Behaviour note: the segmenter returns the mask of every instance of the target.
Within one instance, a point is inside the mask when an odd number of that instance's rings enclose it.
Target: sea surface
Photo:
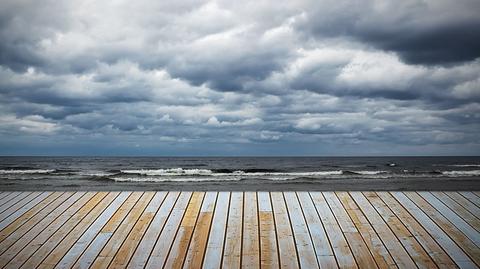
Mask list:
[[[425,189],[440,190],[445,189],[478,190],[480,186],[480,157],[0,157],[0,190],[129,190],[170,190],[174,189],[213,190],[333,190],[341,189],[350,190],[382,189],[393,190],[416,190]]]

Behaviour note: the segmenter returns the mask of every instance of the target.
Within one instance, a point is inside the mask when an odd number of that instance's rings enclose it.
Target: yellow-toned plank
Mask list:
[[[153,219],[155,215],[161,206],[166,196],[167,192],[157,192],[145,210],[140,217],[130,233],[116,254],[109,266],[109,268],[125,268],[130,259],[139,243],[142,239],[145,232],[148,227]]]
[[[362,237],[358,231],[355,225],[350,218],[348,214],[341,203],[333,192],[324,192],[324,196],[338,222],[341,229],[344,234],[346,239],[355,258],[359,268],[377,268],[377,265],[374,259]]]
[[[468,257],[458,245],[451,239],[447,233],[443,230],[424,212],[411,200],[407,196],[408,192],[390,192],[400,204],[418,221],[450,256],[460,268],[474,268],[476,267],[472,260]]]
[[[73,220],[72,217],[89,202],[96,203],[105,197],[105,193],[96,195],[93,193],[76,193],[64,203],[54,210],[43,219],[23,236],[17,240],[13,241],[11,246],[0,256],[0,267],[2,267],[9,263],[11,268],[17,268],[37,250],[63,225],[70,220],[70,224],[77,219],[77,215]],[[5,241],[9,240],[8,237]]]
[[[371,224],[374,229],[384,243],[386,247],[389,251],[396,263],[399,268],[414,268],[417,266],[412,259],[408,254],[405,249],[394,234],[389,227],[363,194],[359,192],[351,192],[350,194]]]
[[[396,200],[392,197],[390,193],[386,192],[377,192],[377,194],[388,206],[402,222],[405,226],[412,234],[423,247],[432,258],[439,268],[450,268],[455,267],[455,263],[452,260],[430,235],[426,229]]]
[[[188,249],[183,267],[186,268],[198,268],[202,264],[210,229],[217,198],[217,192],[207,192],[204,199],[196,225],[194,231],[191,242]]]
[[[155,216],[150,225],[146,231],[143,238],[140,242],[134,254],[127,267],[130,268],[143,268],[145,265],[154,247],[158,237],[159,237],[168,218],[179,196],[179,192],[169,192],[167,196]]]
[[[347,213],[358,230],[365,243],[369,249],[376,263],[379,268],[397,268],[397,267],[393,259],[381,240],[363,213],[358,207],[351,197],[348,192],[337,192],[336,194],[345,209]]]
[[[400,241],[419,268],[435,268],[436,266],[432,259],[430,257],[401,221],[391,210],[377,195],[375,192],[365,192],[364,195],[374,207]]]
[[[310,194],[321,220],[323,224],[328,237],[331,243],[334,253],[340,268],[357,268],[357,265],[353,255],[339,225],[336,220],[325,199],[321,192],[311,192]]]
[[[203,264],[203,268],[220,268],[221,264],[226,231],[228,214],[230,202],[230,192],[220,192],[218,195],[217,202],[215,208],[209,236],[205,254]]]
[[[242,229],[243,205],[243,192],[232,192],[231,197],[227,226],[225,242],[223,255],[222,266],[224,268],[240,268],[241,258],[241,251]]]
[[[301,268],[319,268],[316,255],[307,225],[299,202],[295,192],[284,192],[284,197],[286,202],[288,213],[290,217],[293,232],[300,265]]]
[[[154,196],[154,192],[145,192],[129,213],[125,218],[117,229],[99,254],[96,258],[91,267],[92,268],[107,268],[124,241],[126,237],[127,237],[139,218],[150,202]]]
[[[190,242],[196,223],[205,193],[203,192],[194,192],[181,223],[175,239],[173,243],[169,254],[167,259],[165,263],[165,268],[182,268],[185,258]]]
[[[192,192],[182,192],[173,209],[158,239],[146,265],[146,268],[162,268],[167,258],[167,256],[180,224],[185,213],[191,197],[192,197]]]
[[[294,237],[283,194],[282,192],[272,192],[271,195],[276,229],[277,235],[279,252],[280,260],[280,264],[282,268],[299,268],[298,258],[297,253]]]
[[[279,268],[279,261],[277,243],[277,239],[275,229],[275,225],[270,195],[268,192],[259,192],[257,195],[258,199],[259,221],[260,243],[260,262],[261,268]]]
[[[73,267],[76,268],[89,268],[102,249],[107,243],[121,223],[138,201],[143,194],[142,192],[133,192],[115,213],[108,221],[105,225],[100,231],[82,254],[75,263]]]
[[[242,245],[242,268],[260,268],[260,243],[259,239],[258,216],[258,211],[257,196],[255,192],[244,192],[244,200],[243,229],[242,238],[243,236]]]
[[[410,192],[406,192],[406,194],[411,201],[412,201],[421,209],[440,227],[449,235],[478,266],[480,266],[480,249],[466,236],[446,218],[439,212],[421,197],[418,193]]]

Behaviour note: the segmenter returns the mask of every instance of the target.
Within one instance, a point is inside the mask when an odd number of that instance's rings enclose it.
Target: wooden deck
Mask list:
[[[480,192],[474,192],[95,192],[0,192],[0,268],[202,268],[433,268],[478,268],[480,264]]]

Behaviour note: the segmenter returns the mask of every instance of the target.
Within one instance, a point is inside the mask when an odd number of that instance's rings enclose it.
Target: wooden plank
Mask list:
[[[96,201],[106,195],[99,194],[95,197],[95,193],[83,193],[79,192],[74,194],[64,203],[54,210],[38,223],[24,235],[20,239],[12,240],[11,245],[0,257],[0,267],[4,266],[9,262],[11,262],[11,268],[17,268],[37,250],[42,244],[46,242],[51,235],[56,231],[88,202],[95,198]],[[10,261],[16,256],[15,261]],[[8,237],[5,241],[10,240]]]
[[[392,197],[390,193],[386,192],[377,192],[378,195],[389,207],[396,216],[401,219],[401,220],[405,226],[423,247],[434,261],[439,268],[451,268],[455,267],[455,263],[453,261],[437,243],[430,235],[426,229],[396,200]]]
[[[143,268],[146,264],[149,257],[162,230],[179,196],[179,192],[169,192],[163,203],[153,219],[151,224],[146,231],[144,237],[140,242],[134,254],[127,267],[132,268]]]
[[[87,203],[76,215],[72,217],[72,221],[67,222],[48,239],[36,252],[32,254],[20,268],[37,268],[49,254],[53,250],[60,244],[73,244],[76,240],[96,217],[114,200],[118,193],[108,193],[105,197],[96,203]],[[56,254],[59,255],[63,255],[63,252]],[[66,251],[69,249],[61,249]]]
[[[320,268],[338,268],[334,253],[322,223],[318,215],[312,200],[308,192],[297,192],[297,196],[298,198],[305,217],[306,223],[310,233],[312,241]]]
[[[420,244],[405,226],[402,222],[391,210],[377,195],[375,192],[364,192],[364,194],[367,199],[373,206],[377,211],[393,232],[396,236],[419,268],[433,268],[437,267],[433,261]]]
[[[158,238],[154,248],[150,255],[148,262],[147,260],[146,268],[162,268],[167,258],[167,256],[178,229],[192,196],[192,192],[182,192],[171,213],[162,231],[162,232]]]
[[[2,230],[0,231],[0,250],[6,248],[1,243],[5,238],[12,236],[16,236],[17,239],[30,229],[41,219],[52,210],[60,203],[66,200],[72,193],[55,192],[23,214],[23,215],[10,224]],[[37,216],[40,215],[40,218]]]
[[[115,213],[109,220],[78,259],[72,268],[89,268],[102,249],[104,247],[125,218],[135,205],[143,194],[143,192],[133,192]]]
[[[458,203],[449,196],[442,192],[432,192],[432,194],[436,197],[457,214],[471,226],[478,232],[479,230],[480,232],[480,220],[471,213],[464,207]]]
[[[459,216],[438,199],[431,193],[427,192],[419,192],[417,193],[432,206],[441,214],[446,218],[462,232],[478,247],[480,247],[480,233],[477,231]]]
[[[273,212],[270,195],[268,192],[261,192],[257,193],[258,199],[259,221],[260,245],[260,268],[279,268],[279,261],[277,243],[277,239],[275,230],[275,226]]]
[[[148,227],[153,219],[155,215],[161,206],[167,194],[166,192],[157,192],[145,210],[140,217],[130,233],[116,254],[109,266],[109,268],[125,268],[136,249],[139,243],[142,239],[145,232]]]
[[[372,227],[363,213],[358,207],[351,197],[348,192],[337,192],[336,194],[355,226],[359,232],[365,243],[369,249],[376,263],[379,268],[397,268],[396,264],[392,257],[375,231],[373,227]]]
[[[407,197],[406,193],[400,192],[390,192],[402,206],[421,224],[438,243],[450,256],[454,261],[460,268],[476,268],[475,264],[463,251],[436,223],[411,200]]]
[[[217,201],[215,209],[209,237],[204,257],[203,268],[220,268],[222,260],[224,241],[225,243],[225,235],[226,231],[228,214],[230,202],[230,192],[220,192],[218,195]]]
[[[46,267],[53,267],[56,265],[57,268],[70,268],[77,260],[96,236],[104,225],[105,225],[117,210],[127,199],[130,196],[131,192],[121,192],[115,199],[98,217],[78,239],[75,243],[75,237],[80,236],[77,234],[68,235],[71,237],[63,240],[49,255],[42,263],[41,266]],[[69,252],[65,252],[67,248]],[[84,224],[88,226],[88,223]]]
[[[0,207],[4,205],[6,203],[18,196],[21,192],[5,192],[6,196],[5,194],[0,201]]]
[[[357,268],[356,262],[349,246],[341,230],[322,193],[320,192],[311,192],[310,194],[321,220],[331,244],[337,261],[340,268]]]
[[[217,196],[217,192],[207,192],[204,199],[196,225],[194,231],[191,242],[188,249],[183,267],[186,268],[197,268],[203,263],[203,259],[205,252],[211,224],[216,204]]]
[[[111,262],[124,241],[127,237],[139,218],[150,202],[154,196],[154,192],[145,192],[139,200],[125,218],[116,230],[102,250],[96,258],[91,267],[92,268],[107,268]]]
[[[389,227],[375,209],[365,197],[362,193],[358,192],[351,192],[350,194],[364,214],[376,232],[382,240],[385,246],[389,251],[392,257],[396,263],[399,268],[415,268],[416,266],[414,262],[408,254],[398,239],[390,229]]]
[[[1,191],[0,194],[0,205],[4,202],[2,201],[3,199],[11,194],[11,192],[7,192]]]
[[[240,268],[241,264],[241,246],[243,223],[242,224],[243,210],[243,192],[232,192],[231,197],[230,206],[228,218],[226,235],[224,249],[223,253],[222,266],[224,268]]]
[[[341,203],[333,192],[323,192],[324,196],[340,227],[343,232],[353,254],[357,264],[359,268],[378,268],[378,267],[370,251],[356,227]]]
[[[301,268],[319,268],[319,265],[316,256],[314,248],[301,207],[295,192],[285,192],[284,196],[287,207],[287,211],[289,215],[291,221],[294,238],[296,246],[298,253],[299,263]]]
[[[244,195],[243,233],[242,234],[242,268],[260,268],[260,241],[259,237],[258,216],[258,211],[257,196],[255,192],[245,192]]]
[[[410,192],[406,192],[407,197],[411,200],[421,209],[440,227],[451,237],[478,266],[480,266],[480,249],[466,236],[446,218],[442,215],[433,207],[421,197],[418,193]]]
[[[480,216],[480,207],[478,207],[463,196],[457,192],[444,192],[444,193],[455,201],[475,216]]]
[[[459,192],[460,194],[466,198],[471,202],[477,206],[478,207],[480,207],[480,198],[471,192],[461,191],[463,192]]]
[[[0,230],[4,229],[11,224],[12,224],[18,220],[19,224],[23,221],[25,221],[25,217],[23,218],[17,219],[30,210],[40,203],[52,193],[47,192],[43,192],[38,195],[27,203],[22,205],[18,205],[21,203],[17,203],[12,209],[13,210],[11,214],[0,222]],[[24,201],[26,200],[28,199],[24,199]],[[4,212],[4,213],[8,211],[8,210]]]
[[[276,229],[279,253],[280,266],[283,268],[299,268],[299,264],[295,242],[292,229],[285,202],[282,192],[273,192],[271,193],[273,212],[274,212],[275,226]]]
[[[199,213],[205,193],[203,192],[194,192],[191,200],[190,201],[177,233],[176,237],[173,243],[166,261],[165,264],[165,268],[182,268],[185,258],[198,217]]]
[[[2,221],[18,209],[22,207],[22,206],[30,201],[40,194],[40,192],[23,192],[2,206],[0,208],[0,221]]]
[[[31,192],[17,192],[13,194],[7,202],[0,206],[0,221],[4,219],[4,218],[8,216],[7,214],[4,214],[4,211],[10,208],[27,197],[33,193]]]

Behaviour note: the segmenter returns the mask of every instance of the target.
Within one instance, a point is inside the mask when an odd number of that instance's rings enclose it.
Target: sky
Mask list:
[[[138,155],[183,156],[315,155],[324,156],[425,155],[480,155],[480,0],[390,0],[206,1],[174,0],[154,1],[0,0],[0,155]]]

